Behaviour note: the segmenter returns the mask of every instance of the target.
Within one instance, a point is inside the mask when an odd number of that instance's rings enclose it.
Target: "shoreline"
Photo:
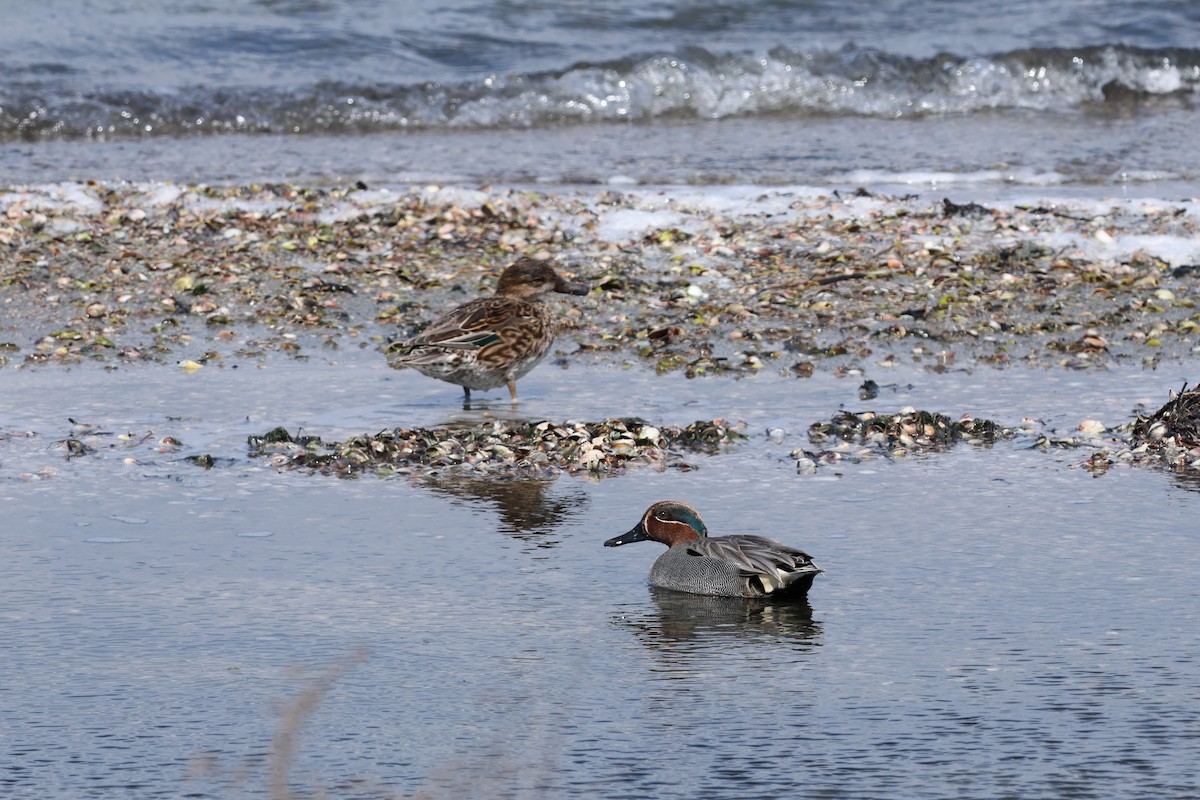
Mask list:
[[[1187,358],[1200,351],[1200,316],[1195,299],[1200,268],[1200,201],[1056,200],[1038,204],[983,205],[960,187],[952,201],[858,191],[850,195],[803,187],[521,188],[322,189],[278,184],[239,187],[163,184],[117,185],[73,183],[0,192],[0,246],[9,254],[0,267],[0,367],[25,363],[152,362],[356,345],[384,348],[390,340],[413,334],[443,309],[490,291],[496,272],[521,255],[555,259],[567,274],[594,287],[580,302],[561,302],[560,357],[645,364],[660,372],[744,374],[771,367],[799,376],[863,359],[1004,366],[1016,362],[1076,369]]]
[[[327,190],[361,182],[400,189],[432,184],[465,186],[487,184],[554,192],[570,186],[592,190],[667,187],[710,188],[748,186],[779,190],[810,184],[828,192],[864,187],[877,192],[899,194],[936,192],[967,193],[977,202],[1009,200],[1018,195],[1065,197],[1197,198],[1200,168],[1195,149],[1183,146],[1200,122],[1200,112],[1167,102],[1130,117],[1124,105],[1056,111],[1027,109],[983,110],[968,114],[886,118],[836,114],[793,117],[786,114],[535,125],[528,127],[443,128],[393,131],[289,133],[281,132],[93,137],[71,140],[51,139],[0,143],[0,174],[8,185],[98,181],[116,185],[167,180],[229,187],[278,182]]]

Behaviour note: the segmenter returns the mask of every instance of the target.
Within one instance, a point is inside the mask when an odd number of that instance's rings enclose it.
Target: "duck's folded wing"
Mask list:
[[[427,347],[431,346],[458,349],[478,349],[501,340],[499,331],[509,316],[503,305],[488,299],[471,302],[436,320],[418,335],[402,343],[403,348]]]
[[[451,336],[443,336],[426,332],[415,338],[404,342],[403,346],[408,348],[429,347],[436,347],[454,349],[478,349],[501,340],[500,336],[494,329]]]
[[[792,573],[804,574],[819,571],[808,554],[768,538],[751,535],[707,538],[688,542],[688,546],[702,555],[730,562],[746,573],[771,578],[771,583],[788,584],[792,579]]]

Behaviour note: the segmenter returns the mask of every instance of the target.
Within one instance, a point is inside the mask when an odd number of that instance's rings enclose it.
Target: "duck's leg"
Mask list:
[[[471,398],[470,390],[468,386],[463,386],[464,396],[464,403],[469,403]]]
[[[507,385],[509,389],[512,402],[517,402],[518,399],[515,380],[511,379],[507,381]]]

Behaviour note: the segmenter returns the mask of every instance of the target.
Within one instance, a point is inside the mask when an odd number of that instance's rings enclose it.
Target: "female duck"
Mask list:
[[[448,312],[434,321],[418,336],[393,346],[389,351],[389,365],[396,368],[411,367],[428,376],[462,386],[468,403],[471,389],[486,390],[507,384],[513,401],[517,400],[516,381],[535,367],[547,354],[554,340],[557,322],[551,308],[539,298],[551,292],[586,295],[588,286],[569,283],[548,264],[523,257],[505,269],[500,276],[494,296],[475,299]]]
[[[670,548],[654,562],[649,575],[650,584],[658,587],[704,595],[742,597],[799,598],[805,596],[815,576],[823,570],[815,565],[808,554],[770,539],[754,535],[734,535],[709,538],[705,525],[695,507],[679,501],[660,501],[650,507],[637,525],[628,532],[604,542],[605,546],[614,547],[638,541],[655,540],[665,544]]]

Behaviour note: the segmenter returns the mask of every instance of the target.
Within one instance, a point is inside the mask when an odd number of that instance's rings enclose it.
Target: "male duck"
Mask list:
[[[638,541],[653,540],[666,544],[670,548],[654,562],[649,574],[650,583],[658,587],[704,595],[740,597],[800,598],[805,596],[815,576],[823,570],[815,565],[808,554],[770,539],[754,535],[734,535],[709,538],[706,527],[697,510],[684,502],[661,501],[650,506],[636,526],[626,533],[604,542],[605,547],[614,547]]]
[[[555,339],[556,323],[551,308],[538,298],[550,292],[584,295],[590,290],[585,285],[569,283],[548,264],[528,258],[522,258],[505,269],[500,276],[494,296],[472,300],[435,319],[420,335],[393,346],[388,365],[396,368],[411,367],[425,375],[462,386],[468,403],[471,390],[487,390],[507,384],[513,401],[517,401],[516,380],[529,372],[545,357]]]

